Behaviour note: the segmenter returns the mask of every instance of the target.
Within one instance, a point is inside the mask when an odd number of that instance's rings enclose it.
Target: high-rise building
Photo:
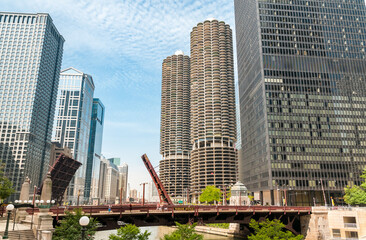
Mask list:
[[[162,67],[162,90],[161,113],[161,122],[160,153],[162,157],[159,171],[162,182],[166,189],[167,193],[174,197],[182,196],[184,189],[189,188],[190,156],[190,58],[181,51],[177,51],[174,55],[170,56],[163,60]]]
[[[50,159],[49,166],[50,170],[56,161],[57,161],[61,154],[64,154],[65,156],[72,157],[71,149],[65,146],[63,148],[60,143],[56,142],[52,142],[50,154]]]
[[[234,78],[233,49],[232,42],[232,31],[229,26],[225,22],[214,19],[209,19],[195,26],[191,33],[191,119],[191,142],[192,146],[191,157],[191,193],[195,201],[202,190],[208,185],[214,185],[218,187],[228,189],[230,185],[234,184],[237,179],[237,157],[235,148],[236,138],[236,124]]]
[[[365,116],[366,102],[366,61],[365,56],[366,34],[366,16],[364,0],[345,1],[341,0],[277,1],[235,0],[235,9],[241,118],[242,142],[244,168],[240,180],[248,187],[249,191],[258,192],[262,201],[271,204],[281,201],[281,192],[287,192],[288,204],[306,205],[324,203],[324,197],[329,205],[331,195],[336,202],[341,198],[344,187],[360,183],[360,173],[366,164],[366,120]]]
[[[120,164],[120,158],[110,158],[107,160],[109,160],[115,164],[117,166],[121,165]]]
[[[92,199],[96,200],[102,198],[98,193],[99,184],[100,164],[100,160],[102,153],[102,148],[103,130],[104,120],[105,108],[103,104],[99,98],[94,98],[93,100],[92,113],[90,127],[89,139],[86,171],[85,184],[84,197],[90,201]]]
[[[0,12],[0,133],[0,162],[5,163],[5,174],[12,181],[17,193],[12,197],[16,200],[25,177],[29,177],[33,184],[39,186],[49,169],[52,129],[63,50],[64,39],[57,30],[49,14],[29,14]]]
[[[128,175],[128,167],[127,163],[124,163],[120,166],[118,166],[119,172],[119,194],[120,200],[123,204],[124,203],[126,202],[127,194]],[[122,189],[122,194],[121,192]]]
[[[118,168],[111,160],[107,159],[103,156],[101,156],[100,175],[99,187],[100,195],[101,197],[100,202],[104,204],[114,204],[116,201],[116,197],[118,197],[119,177],[119,172]]]
[[[92,77],[74,68],[71,67],[61,71],[59,89],[57,98],[55,124],[54,129],[54,136],[53,140],[59,142],[63,146],[67,146],[72,150],[73,158],[83,164],[78,169],[67,190],[67,200],[70,201],[76,202],[78,193],[79,195],[84,196],[87,162],[89,138],[93,102],[94,84]]]

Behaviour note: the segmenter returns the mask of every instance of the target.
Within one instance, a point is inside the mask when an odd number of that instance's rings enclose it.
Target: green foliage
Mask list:
[[[220,189],[215,187],[216,186],[211,185],[209,186],[208,186],[204,189],[203,189],[201,194],[199,198],[199,201],[202,202],[206,202],[211,203],[215,201],[220,201],[222,198],[222,193]]]
[[[146,230],[145,232],[141,233],[141,230],[137,227],[135,225],[129,224],[125,226],[118,229],[117,231],[117,235],[113,234],[112,233],[109,237],[109,240],[148,240],[148,239],[151,234],[151,233]]]
[[[288,231],[284,231],[283,228],[286,226],[278,220],[276,219],[272,221],[266,219],[266,221],[260,222],[259,223],[253,219],[251,219],[251,221],[249,225],[253,230],[254,228],[255,233],[248,236],[248,240],[302,240],[304,237],[301,235],[295,236],[292,232]]]
[[[350,188],[351,187],[347,187],[343,190],[345,190],[344,200],[347,204],[352,205],[364,205],[366,204],[366,168],[363,173],[360,177],[364,179],[365,179],[363,183],[359,186],[356,185]]]
[[[74,209],[74,212],[72,212],[66,211],[66,215],[64,219],[61,220],[60,226],[57,226],[53,235],[52,239],[55,240],[80,240],[81,236],[82,228],[79,223],[80,218],[83,216],[82,209]],[[93,239],[93,234],[94,236],[97,226],[97,222],[94,218],[90,218],[90,222],[88,226],[86,226],[86,229],[85,234],[86,238],[84,239]]]
[[[216,228],[229,229],[230,224],[228,223],[220,223],[216,224],[206,224],[206,226],[212,227]]]
[[[15,190],[13,189],[13,185],[11,181],[6,177],[4,171],[3,172],[4,166],[5,165],[1,165],[0,168],[0,203],[5,199],[9,197]]]
[[[162,240],[203,240],[203,235],[197,234],[195,230],[197,223],[193,224],[194,225],[184,224],[180,224],[177,222],[176,221],[176,226],[179,228],[170,234],[166,234]]]

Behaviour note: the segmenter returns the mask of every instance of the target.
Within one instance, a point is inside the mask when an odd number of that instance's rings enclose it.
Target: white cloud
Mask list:
[[[14,1],[15,3],[8,1],[8,5],[19,6],[19,9],[28,9],[34,12],[49,12],[56,25],[65,38],[64,62],[67,64],[76,60],[81,62],[90,60],[85,58],[93,58],[101,64],[105,64],[115,72],[109,75],[114,76],[102,85],[112,87],[122,83],[127,85],[136,84],[136,74],[130,70],[160,73],[161,61],[167,56],[173,54],[178,48],[189,54],[190,31],[198,23],[209,17],[214,17],[233,25],[233,1],[207,0],[180,1],[142,0],[131,1],[125,0],[83,0],[79,1],[73,0],[52,1],[46,0],[33,0],[31,1]],[[145,83],[150,81],[160,85],[160,79],[149,79],[143,78],[138,80]],[[86,71],[93,75],[93,69],[86,69]],[[124,78],[114,78],[120,75]]]

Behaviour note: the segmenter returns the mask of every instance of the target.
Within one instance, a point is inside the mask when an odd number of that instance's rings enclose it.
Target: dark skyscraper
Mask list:
[[[286,188],[288,204],[306,205],[323,202],[324,196],[329,205],[331,195],[337,201],[346,185],[360,184],[360,173],[366,164],[366,78],[366,62],[365,55],[366,35],[365,0],[346,1],[342,0],[292,0],[285,1],[261,0],[235,0],[235,17],[236,21],[241,125],[241,137],[243,153],[240,178],[250,191],[258,192],[262,200],[271,204],[282,202],[277,194]]]
[[[5,165],[5,174],[12,182],[18,194],[25,177],[29,177],[34,185],[39,186],[49,169],[49,164],[51,145],[52,130],[63,50],[64,39],[57,30],[49,14],[29,14],[0,12],[0,133],[0,163]]]
[[[198,23],[193,29],[191,33],[191,127],[191,143],[192,147],[191,156],[191,192],[194,198],[193,200],[197,200],[200,194],[202,189],[209,185],[214,185],[221,188],[228,188],[237,181],[237,162],[235,146],[236,140],[236,120],[235,107],[234,72],[232,37],[232,31],[229,25],[215,19],[208,19],[202,23]]]
[[[86,171],[85,186],[84,194],[85,198],[101,199],[98,188],[99,184],[100,166],[100,158],[102,154],[102,146],[103,132],[104,120],[105,108],[103,104],[99,98],[93,98],[92,112],[91,119],[89,139],[88,150]]]

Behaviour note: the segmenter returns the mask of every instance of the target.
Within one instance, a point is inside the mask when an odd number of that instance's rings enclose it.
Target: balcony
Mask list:
[[[344,223],[344,228],[357,228],[357,223]]]

